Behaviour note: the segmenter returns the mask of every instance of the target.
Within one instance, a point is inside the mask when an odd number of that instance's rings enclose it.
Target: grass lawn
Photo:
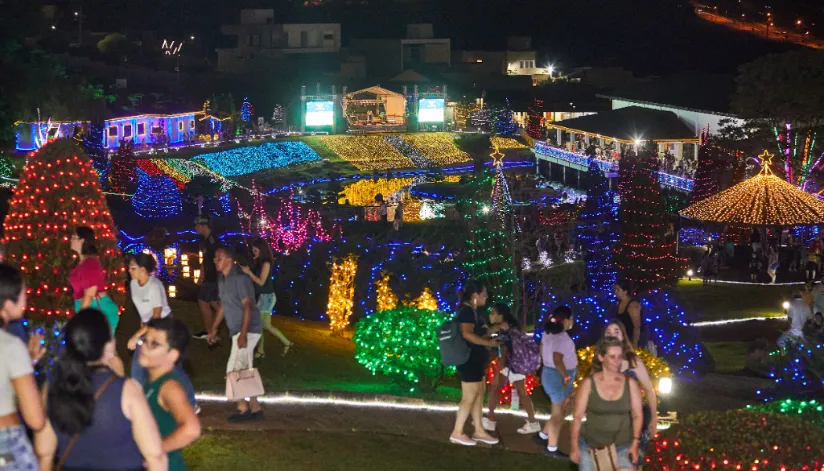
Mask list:
[[[782,305],[783,301],[789,300],[794,289],[798,289],[798,286],[764,286],[721,284],[704,287],[701,280],[688,281],[683,279],[672,291],[675,299],[688,313],[694,314],[699,321],[709,321],[725,319],[737,319],[753,317],[779,317],[784,316]]]
[[[729,374],[737,372],[743,369],[746,365],[747,351],[750,344],[746,342],[707,342],[705,345],[714,359],[716,366],[715,372],[721,374]]]
[[[546,471],[564,471],[572,469],[569,463],[551,460],[539,455],[531,455],[484,447],[461,447],[444,442],[410,437],[367,433],[273,432],[250,432],[207,432],[184,452],[189,469],[201,471],[220,470],[253,470],[276,469],[280,471],[336,471],[340,470],[379,471],[416,471],[420,470],[443,471],[478,469],[540,469]]]

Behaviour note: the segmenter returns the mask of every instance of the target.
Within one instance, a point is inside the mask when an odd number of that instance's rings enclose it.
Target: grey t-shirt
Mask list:
[[[251,302],[250,322],[247,333],[262,333],[262,325],[260,313],[256,305],[254,288],[252,280],[235,266],[233,266],[228,276],[224,276],[221,272],[218,276],[219,297],[223,308],[225,321],[232,336],[240,333],[243,317],[243,299],[248,298]]]

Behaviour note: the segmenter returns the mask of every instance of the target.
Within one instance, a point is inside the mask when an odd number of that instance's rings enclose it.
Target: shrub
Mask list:
[[[413,307],[406,306],[374,313],[358,323],[354,339],[356,344],[355,359],[374,374],[385,374],[404,387],[414,390],[434,390],[444,374],[450,375],[454,373],[454,367],[443,367],[437,337],[437,328],[449,319],[452,315],[440,311],[420,310]]]
[[[770,354],[770,362],[772,366],[769,377],[775,380],[775,385],[770,391],[757,391],[760,396],[765,397],[765,401],[790,398],[807,398],[820,397],[824,392],[824,345],[808,344],[790,344],[782,350]]]
[[[762,404],[752,405],[747,406],[747,410],[752,410],[783,415],[814,424],[824,429],[824,403],[816,400],[804,401],[800,400],[784,399],[786,400],[774,401]]]
[[[752,410],[735,410],[723,412],[704,412],[689,416],[681,423],[659,434],[657,439],[652,443],[645,461],[644,469],[659,469],[668,471],[685,470],[748,470],[765,471],[820,470],[824,464],[821,453],[824,448],[824,431],[808,422],[781,415]]]

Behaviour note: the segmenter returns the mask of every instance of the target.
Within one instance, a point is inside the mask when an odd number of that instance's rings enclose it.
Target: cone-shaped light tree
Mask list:
[[[578,226],[578,236],[586,265],[588,284],[591,291],[604,292],[611,290],[616,281],[616,271],[612,261],[612,250],[617,239],[616,228],[616,218],[617,214],[614,191],[610,190],[608,182],[597,164],[596,160],[592,159],[589,168],[587,179],[589,186],[587,193],[586,203],[580,217],[580,222]]]
[[[116,230],[112,217],[98,183],[98,176],[90,159],[77,144],[66,138],[50,143],[32,154],[21,173],[19,185],[10,203],[9,213],[4,223],[4,243],[8,262],[18,267],[23,273],[27,289],[29,311],[39,316],[69,315],[73,312],[69,273],[77,261],[70,249],[70,236],[76,226],[89,226],[95,231],[100,261],[106,272],[106,291],[122,306],[122,295],[125,291],[125,267],[121,253],[117,246]]]

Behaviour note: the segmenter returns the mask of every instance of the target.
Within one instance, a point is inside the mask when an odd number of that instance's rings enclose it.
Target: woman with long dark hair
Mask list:
[[[270,248],[264,239],[259,238],[252,241],[252,252],[254,259],[254,266],[250,267],[239,264],[240,269],[252,279],[257,299],[257,306],[260,311],[263,329],[267,331],[283,343],[284,347],[282,355],[286,355],[294,343],[288,340],[282,332],[271,324],[271,319],[276,300],[273,277],[273,256]],[[261,337],[256,348],[255,358],[261,358],[265,357],[264,342],[264,336]]]
[[[95,308],[104,314],[114,332],[119,322],[119,306],[108,296],[106,291],[105,272],[98,258],[98,249],[94,232],[92,228],[85,226],[79,226],[74,229],[70,239],[71,250],[78,254],[79,261],[68,277],[73,290],[73,296],[76,312],[89,308]]]
[[[43,349],[33,349],[32,340],[39,343],[39,337],[30,338],[29,348],[18,338],[6,331],[10,322],[22,319],[26,309],[26,289],[20,273],[17,269],[3,263],[0,267],[0,454],[4,459],[6,467],[0,466],[4,469],[19,470],[37,470],[37,460],[27,436],[26,427],[38,432],[45,424],[45,416],[33,370],[33,364],[30,352],[35,354],[35,362],[43,354]]]
[[[85,309],[76,314],[64,327],[65,347],[56,364],[44,393],[48,420],[44,428],[34,435],[41,471],[50,471],[57,460],[57,469],[64,471],[95,469],[100,471],[119,470],[166,470],[168,465],[158,429],[141,387],[136,381],[115,375],[107,366],[114,355],[115,347],[109,322],[101,312],[93,309]]]
[[[483,316],[478,313],[478,308],[483,307],[486,303],[488,296],[487,289],[482,283],[475,281],[467,281],[462,294],[462,304],[458,311],[457,316],[462,336],[470,348],[470,356],[465,364],[456,366],[461,379],[462,395],[453,430],[449,442],[467,446],[474,446],[478,442],[489,444],[496,444],[500,441],[486,432],[482,425],[482,410],[484,390],[483,383],[485,369],[489,359],[486,347],[497,347],[499,342],[487,337],[491,333]],[[471,414],[476,432],[470,439],[464,432],[464,427],[466,420]]]
[[[626,280],[619,280],[614,287],[614,292],[618,300],[618,305],[617,318],[622,322],[629,337],[628,339],[634,348],[646,348],[648,337],[647,329],[644,323],[642,309],[640,302],[633,297],[634,291],[634,287],[632,283]]]

